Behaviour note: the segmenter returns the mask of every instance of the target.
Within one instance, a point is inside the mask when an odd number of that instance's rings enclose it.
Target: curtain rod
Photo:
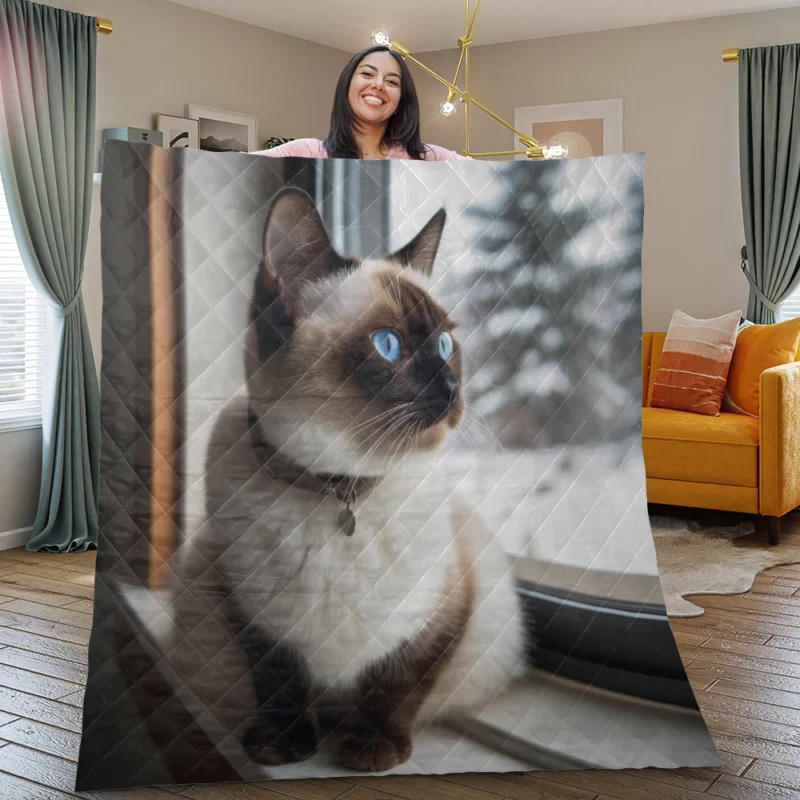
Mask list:
[[[97,17],[96,20],[96,27],[97,33],[106,35],[110,35],[113,31],[114,28],[112,20]]]
[[[739,48],[728,48],[723,50],[722,55],[722,61],[726,63],[731,62],[735,62],[739,60]]]

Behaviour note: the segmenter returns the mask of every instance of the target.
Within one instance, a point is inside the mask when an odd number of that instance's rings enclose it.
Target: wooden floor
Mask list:
[[[176,796],[201,800],[287,800],[376,800],[398,798],[417,800],[698,800],[702,797],[736,800],[768,800],[800,798],[800,565],[776,567],[758,577],[751,592],[737,596],[699,598],[707,613],[700,618],[674,621],[673,629],[700,704],[726,765],[722,769],[597,771],[495,775],[480,774],[438,778],[385,778],[229,785],[159,788],[99,793],[91,796],[122,800],[176,800]],[[76,795],[72,790],[81,724],[81,707],[92,606],[94,555],[31,554],[19,549],[0,553],[0,798],[6,800],[58,800]],[[800,563],[800,513],[784,522],[784,546],[796,548]],[[767,536],[762,528],[750,542],[764,544]]]

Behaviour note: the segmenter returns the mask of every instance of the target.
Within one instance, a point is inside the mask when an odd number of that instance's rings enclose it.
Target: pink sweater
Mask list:
[[[297,139],[268,150],[256,151],[253,154],[271,157],[292,157],[329,158],[321,140],[312,138],[303,139]],[[453,151],[434,145],[425,145],[428,161],[464,160],[465,157]],[[394,145],[386,158],[391,159],[411,160],[408,153],[402,146]]]

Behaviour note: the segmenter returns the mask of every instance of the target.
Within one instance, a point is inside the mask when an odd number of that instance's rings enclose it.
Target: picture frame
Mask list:
[[[199,119],[185,118],[167,114],[157,113],[156,118],[156,129],[164,134],[164,141],[163,146],[168,148],[179,147],[177,148],[199,149]]]
[[[522,132],[529,133],[542,144],[559,141],[567,145],[569,152],[567,158],[577,158],[623,154],[623,99],[618,99],[603,100],[521,107],[515,109],[515,127]],[[521,152],[517,159],[525,159],[524,146],[515,137],[513,148]]]
[[[186,104],[186,117],[197,119],[199,124],[199,149],[217,152],[252,152],[258,150],[258,125],[256,117],[238,112],[220,109],[194,104]]]

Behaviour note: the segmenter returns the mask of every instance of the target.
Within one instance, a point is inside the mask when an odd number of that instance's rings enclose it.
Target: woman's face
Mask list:
[[[353,113],[360,122],[373,125],[387,122],[397,109],[402,95],[400,68],[394,57],[390,53],[378,51],[366,55],[359,64],[352,78],[348,94],[348,100]]]

